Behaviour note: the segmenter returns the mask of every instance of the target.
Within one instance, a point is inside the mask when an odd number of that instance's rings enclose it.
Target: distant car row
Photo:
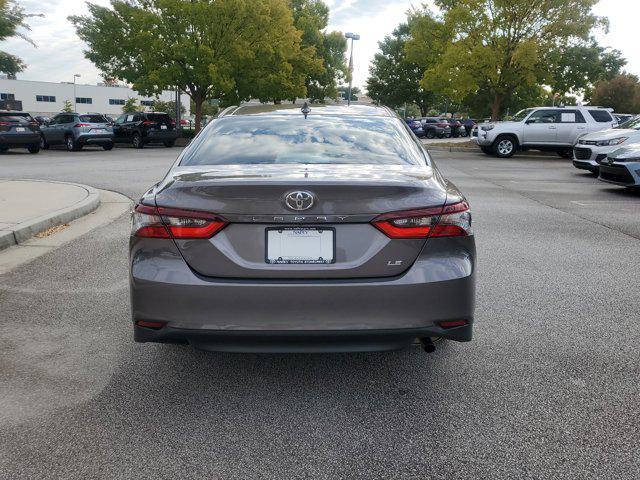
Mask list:
[[[553,108],[543,107],[527,109],[517,113],[512,121],[480,124],[472,131],[472,137],[484,153],[504,158],[510,157],[519,150],[533,149],[547,151],[556,151],[562,158],[572,158],[575,168],[587,170],[599,175],[600,180],[628,187],[640,187],[640,116],[636,116],[612,113],[609,109],[591,106]]]
[[[162,144],[169,148],[174,145],[178,135],[175,123],[168,114],[160,112],[136,112],[124,114],[114,121],[101,114],[80,114],[63,112],[50,119],[41,117],[34,118],[27,112],[0,112],[0,152],[4,152],[11,148],[26,148],[31,153],[37,153],[42,149],[46,149],[58,145],[64,146],[70,151],[77,151],[88,145],[100,146],[105,150],[111,150],[115,143],[130,143],[136,148],[142,148],[148,144]]]
[[[423,117],[419,119],[407,119],[406,121],[410,129],[420,138],[425,137],[429,139],[438,138],[463,137],[469,136],[473,127],[477,123],[473,119],[456,119],[437,117]]]

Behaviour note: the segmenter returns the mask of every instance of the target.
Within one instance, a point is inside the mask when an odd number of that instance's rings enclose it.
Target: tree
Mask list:
[[[427,116],[428,110],[436,101],[436,95],[432,92],[427,91],[419,84],[423,76],[425,62],[421,66],[417,61],[412,61],[406,51],[406,45],[410,38],[410,27],[406,22],[396,28],[390,36],[386,36],[379,44],[380,53],[376,53],[370,67],[366,88],[369,95],[373,100],[394,108],[398,108],[407,104],[414,104],[419,108],[421,116]],[[426,57],[419,52],[412,52],[413,58],[419,57],[421,61],[426,62]],[[415,45],[425,45],[421,41]]]
[[[65,100],[64,105],[62,109],[62,111],[67,113],[71,113],[74,111],[74,107],[71,101],[69,100]]]
[[[139,111],[140,108],[137,102],[137,98],[128,98],[122,108],[122,112],[125,113],[133,113]]]
[[[341,98],[346,100],[349,96],[348,92],[349,88],[348,85],[342,85],[337,87],[337,90],[340,97]],[[361,92],[360,88],[356,86],[352,86],[351,97],[351,101],[355,101],[359,100],[357,95],[361,93]]]
[[[203,104],[202,108],[202,112],[203,116],[212,117],[217,115],[219,111],[219,107],[217,102],[213,100],[209,100]],[[191,99],[190,106],[191,111],[194,111],[195,107]]]
[[[640,83],[638,78],[634,75],[624,74],[609,80],[600,81],[595,87],[591,100],[592,104],[613,108],[615,112],[624,113],[636,114],[640,113]]]
[[[27,36],[19,31],[19,29],[31,30],[29,26],[26,22],[27,17],[42,16],[41,14],[26,14],[23,8],[17,5],[14,0],[0,0],[0,41],[16,36],[21,38],[35,47],[35,43]],[[24,70],[25,65],[21,59],[4,51],[0,51],[0,72],[13,75]]]
[[[111,8],[88,4],[89,16],[69,16],[79,36],[90,47],[84,54],[105,74],[131,83],[135,89],[146,95],[158,94],[164,89],[176,86],[190,96],[195,105],[196,131],[200,128],[203,104],[207,99],[218,98],[227,103],[234,103],[244,99],[257,98],[275,100],[305,96],[304,72],[294,71],[294,65],[304,64],[309,53],[300,49],[301,33],[294,27],[291,10],[285,0],[196,0],[188,2],[178,0],[111,0]]]
[[[345,53],[347,49],[347,42],[342,32],[335,31],[327,33],[323,31],[327,26],[329,19],[329,9],[325,3],[320,0],[290,0],[295,25],[301,32],[301,48],[307,52],[307,63],[298,67],[306,72],[305,81],[308,96],[313,101],[322,101],[326,98],[337,98],[337,84],[347,77],[347,67]]]
[[[598,45],[594,38],[589,43],[581,44],[553,50],[547,58],[550,66],[550,79],[549,84],[554,92],[577,94],[589,98],[596,83],[602,80],[610,80],[620,74],[627,62],[622,56],[620,51],[607,49]]]
[[[176,102],[173,100],[167,101],[163,101],[159,99],[154,99],[154,111],[163,112],[167,113],[173,120],[176,120]],[[186,108],[181,103],[180,108],[181,115],[186,113]]]
[[[440,92],[459,102],[484,88],[491,97],[491,114],[495,121],[518,87],[536,85],[549,80],[550,76],[548,59],[551,52],[587,41],[593,28],[605,22],[593,15],[591,10],[598,0],[435,0],[442,13],[442,27],[440,43],[447,40],[436,63],[425,71],[422,82],[424,88]],[[418,38],[431,36],[419,22],[412,25],[412,36]]]

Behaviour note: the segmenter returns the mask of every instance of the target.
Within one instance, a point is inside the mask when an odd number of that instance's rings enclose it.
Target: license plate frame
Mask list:
[[[16,132],[25,132],[26,130],[26,128],[24,127],[16,127]]]
[[[265,228],[265,263],[272,265],[327,265],[336,263],[336,229],[333,227],[319,226],[284,226],[280,227],[271,227]],[[305,231],[314,230],[320,232],[329,232],[331,235],[331,251],[332,259],[324,259],[321,257],[316,260],[312,259],[281,259],[283,258],[277,259],[269,258],[269,246],[270,236],[269,232],[278,231]]]

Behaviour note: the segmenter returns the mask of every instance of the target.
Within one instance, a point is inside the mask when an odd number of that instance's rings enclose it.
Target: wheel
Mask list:
[[[36,144],[28,146],[28,151],[32,154],[37,154],[40,150],[40,144]]]
[[[73,136],[72,135],[68,135],[65,140],[65,143],[68,151],[78,151],[82,148],[81,147],[75,140]]]
[[[173,147],[175,143],[175,141],[171,140],[173,141],[170,141],[164,142],[164,146],[168,148]]]
[[[573,157],[573,151],[570,149],[564,149],[563,150],[559,150],[558,149],[557,154],[562,158],[568,159]]]
[[[132,140],[132,144],[134,148],[141,149],[144,147],[144,144],[141,137],[139,133],[135,133],[133,136]]]
[[[516,142],[514,137],[508,135],[504,135],[498,137],[493,144],[493,152],[500,158],[507,158],[512,157],[516,150]]]
[[[427,139],[431,139],[435,138],[435,133],[433,129],[429,129],[426,131],[426,135],[425,135]]]
[[[462,137],[467,137],[468,135],[466,131],[467,130],[462,130],[461,132],[460,130],[459,136]]]
[[[446,133],[445,132],[444,137],[449,138],[453,137],[452,136],[452,134],[450,133]]]
[[[109,143],[102,146],[102,148],[106,151],[112,150],[114,148],[114,144],[113,143]]]
[[[493,155],[493,150],[491,147],[485,146],[481,146],[480,148],[483,153],[487,155]]]
[[[8,151],[8,147],[2,146],[0,146],[0,153],[4,153]]]
[[[44,136],[45,135],[41,135],[40,140],[40,148],[46,150],[48,150],[50,147]]]

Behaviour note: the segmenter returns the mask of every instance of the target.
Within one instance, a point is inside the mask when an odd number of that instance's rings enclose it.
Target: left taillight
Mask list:
[[[132,217],[132,234],[137,237],[156,238],[197,239],[206,239],[210,238],[224,228],[228,224],[224,219],[212,213],[150,206],[140,204],[135,207]]]
[[[472,234],[471,223],[471,213],[467,202],[461,202],[451,205],[446,205],[442,208],[431,208],[396,212],[380,215],[373,220],[372,224],[390,238],[395,239],[419,239],[431,237],[442,237],[467,236]]]

